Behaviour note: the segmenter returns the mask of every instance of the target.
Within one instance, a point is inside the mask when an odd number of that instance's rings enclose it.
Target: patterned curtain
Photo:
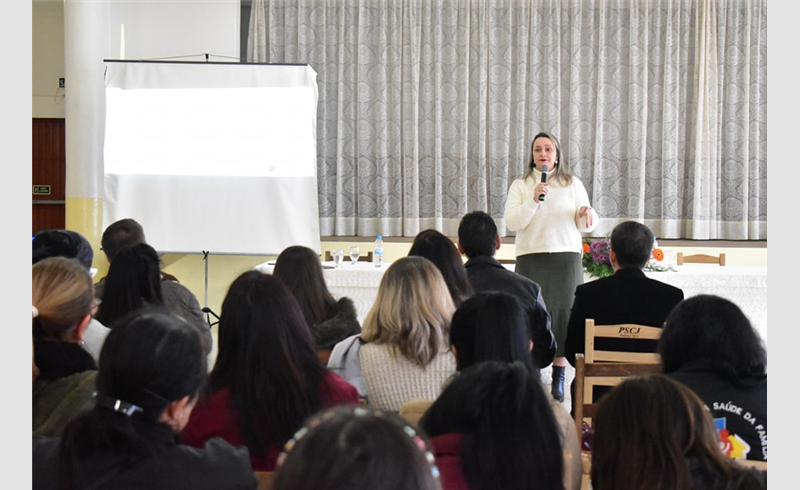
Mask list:
[[[560,0],[253,0],[247,58],[268,63],[307,63],[318,72],[319,112],[317,129],[320,225],[323,236],[410,236],[431,227],[454,237],[461,215],[478,208],[492,214],[505,235],[503,216],[506,193],[512,181],[524,173],[532,136],[543,129],[559,136],[567,166],[585,185],[602,221],[594,235],[605,236],[620,220],[641,220],[661,238],[757,240],[767,239],[767,29],[766,0],[674,0],[668,1]]]

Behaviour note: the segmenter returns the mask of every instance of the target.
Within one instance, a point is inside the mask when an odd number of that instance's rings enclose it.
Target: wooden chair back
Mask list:
[[[684,265],[684,263],[693,263],[716,264],[722,266],[726,266],[726,257],[725,253],[721,253],[717,256],[705,254],[684,255],[682,252],[677,252],[677,265]]]
[[[594,386],[615,386],[628,376],[659,373],[663,370],[658,354],[633,352],[595,350],[595,338],[604,338],[655,340],[660,339],[661,328],[635,324],[595,325],[594,319],[587,319],[585,325],[585,354],[576,354],[574,407],[573,414],[578,435],[582,433],[582,423],[584,419],[591,419],[596,415],[597,405],[593,400]]]
[[[273,481],[275,477],[275,471],[254,471],[255,474],[258,481],[258,490],[271,490],[273,485]]]

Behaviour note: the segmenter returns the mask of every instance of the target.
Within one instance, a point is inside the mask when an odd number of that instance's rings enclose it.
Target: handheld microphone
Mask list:
[[[542,168],[542,173],[541,180],[542,184],[547,182],[547,172],[549,171],[549,167],[545,164]],[[538,197],[539,202],[540,201],[544,201],[545,199],[545,195],[541,193]]]

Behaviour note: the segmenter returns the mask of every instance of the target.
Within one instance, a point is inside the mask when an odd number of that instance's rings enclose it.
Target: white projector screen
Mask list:
[[[316,169],[316,117],[318,95],[315,70],[306,65],[278,65],[231,63],[106,61],[106,118],[104,152],[104,227],[122,218],[133,218],[142,224],[149,243],[162,253],[277,254],[289,245],[303,245],[320,252]]]

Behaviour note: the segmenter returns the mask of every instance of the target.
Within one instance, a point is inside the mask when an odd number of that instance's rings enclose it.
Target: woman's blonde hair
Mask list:
[[[391,265],[382,278],[375,303],[367,315],[362,330],[362,337],[365,341],[388,345],[416,364],[425,367],[441,352],[447,348],[450,324],[455,307],[446,284],[440,271],[431,261],[422,257],[412,256],[402,258]]]
[[[91,314],[94,298],[94,292],[91,277],[85,267],[75,260],[62,257],[51,257],[43,260],[32,266],[32,304],[38,309],[38,315],[33,320],[33,337],[40,339],[53,339],[60,340],[73,331],[85,316]]]

